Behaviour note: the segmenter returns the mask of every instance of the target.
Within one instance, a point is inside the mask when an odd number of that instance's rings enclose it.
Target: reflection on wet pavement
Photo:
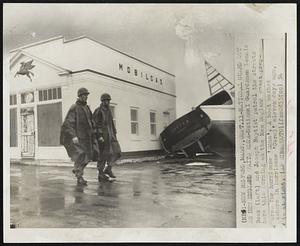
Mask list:
[[[196,228],[205,227],[235,227],[235,172],[233,166],[229,163],[215,163],[204,165],[187,165],[176,163],[138,163],[134,164],[126,164],[114,167],[114,171],[117,177],[117,181],[110,183],[97,183],[97,170],[93,168],[86,168],[85,177],[88,181],[88,186],[78,186],[71,172],[71,168],[65,167],[51,167],[16,165],[11,165],[11,223],[23,228],[69,228],[82,227],[86,228],[99,227],[109,227],[113,228],[128,227],[158,227],[173,228],[192,227]]]

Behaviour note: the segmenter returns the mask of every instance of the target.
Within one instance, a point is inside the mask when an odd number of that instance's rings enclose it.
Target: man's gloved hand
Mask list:
[[[104,142],[104,138],[102,137],[101,137],[97,140],[99,140],[99,142],[103,143]]]
[[[72,138],[72,140],[74,144],[78,144],[79,142],[78,138],[77,137],[73,137],[75,138]]]

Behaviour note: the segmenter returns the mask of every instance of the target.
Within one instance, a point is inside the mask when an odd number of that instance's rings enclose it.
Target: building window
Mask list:
[[[17,95],[10,95],[10,105],[16,105],[17,103]]]
[[[132,108],[130,109],[131,117],[131,134],[136,135],[138,135],[138,109],[134,108]]]
[[[34,102],[34,93],[32,92],[25,92],[27,93],[22,93],[21,96],[21,104],[24,104]]]
[[[114,125],[116,126],[116,121],[115,112],[115,108],[116,106],[114,105],[110,105],[110,108],[112,115]]]
[[[10,111],[10,147],[17,147],[17,108],[11,108]]]
[[[60,130],[62,123],[62,106],[61,101],[57,103],[45,104],[41,105],[37,105],[37,114],[38,136],[38,145],[41,146],[59,146],[60,144]]]
[[[59,87],[55,88],[52,88],[43,90],[39,90],[38,92],[39,96],[39,101],[44,101],[51,100],[60,99],[62,98],[61,93],[61,88]]]
[[[154,112],[150,112],[150,129],[151,135],[156,136],[156,113]]]

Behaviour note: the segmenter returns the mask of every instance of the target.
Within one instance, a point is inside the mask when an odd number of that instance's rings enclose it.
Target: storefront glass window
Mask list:
[[[44,101],[51,100],[60,99],[62,98],[61,89],[62,88],[58,87],[56,88],[52,88],[45,90],[39,90],[39,101]]]
[[[10,147],[17,147],[17,108],[11,108],[10,111]]]
[[[61,102],[57,103],[49,104],[38,105],[37,108],[37,114],[38,122],[37,120],[38,128],[38,145],[41,146],[59,146],[60,144],[60,130],[62,123],[62,106]]]

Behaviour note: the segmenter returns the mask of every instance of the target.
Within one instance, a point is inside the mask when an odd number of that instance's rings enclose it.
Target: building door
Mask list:
[[[29,107],[27,108],[22,108],[21,111],[21,156],[24,157],[34,157],[35,153],[35,134],[34,113],[34,109],[33,107]]]

